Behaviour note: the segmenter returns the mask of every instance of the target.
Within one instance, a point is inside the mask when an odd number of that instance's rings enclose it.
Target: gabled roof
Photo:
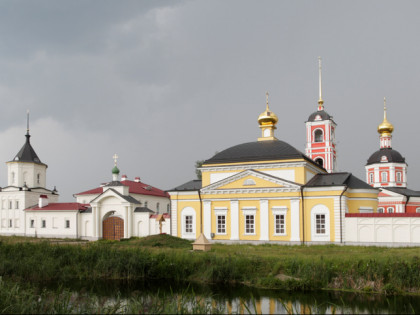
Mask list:
[[[343,186],[345,185],[349,188],[354,189],[368,189],[377,190],[365,182],[354,176],[350,173],[346,172],[341,172],[337,173],[319,174],[315,175],[304,187],[314,187],[337,186]]]
[[[109,191],[111,191],[116,194],[123,199],[130,203],[136,204],[140,204],[140,202],[133,197],[131,196],[127,196],[123,195],[114,189],[113,188],[109,188],[92,200],[91,203],[98,199],[101,196]]]
[[[11,162],[30,162],[45,165],[47,164],[42,163],[33,148],[30,143],[30,136],[28,132],[25,136],[26,136],[26,141],[22,148],[20,150],[16,155]]]
[[[185,191],[198,190],[202,188],[202,180],[195,179],[197,180],[192,180],[188,182],[178,186],[168,191]]]
[[[70,202],[72,203],[50,203],[46,206],[42,207],[40,207],[37,205],[30,207],[25,209],[25,211],[66,211],[70,210],[79,211],[84,211],[90,208],[88,204],[83,204],[75,202]]]
[[[157,188],[149,185],[142,182],[138,182],[129,180],[125,180],[121,181],[113,181],[105,185],[105,187],[120,186],[120,185],[129,186],[129,194],[136,194],[156,196],[169,198],[169,194],[164,191]],[[102,194],[103,191],[103,187],[98,187],[93,189],[82,192],[75,194],[75,196],[81,195]]]
[[[420,191],[415,191],[407,188],[393,187],[381,187],[381,190],[386,190],[402,195],[409,197],[420,197]]]

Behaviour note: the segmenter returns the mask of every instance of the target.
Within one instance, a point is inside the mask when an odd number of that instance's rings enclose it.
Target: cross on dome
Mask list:
[[[115,154],[113,156],[115,167],[117,164],[117,162],[118,156],[119,155]]]

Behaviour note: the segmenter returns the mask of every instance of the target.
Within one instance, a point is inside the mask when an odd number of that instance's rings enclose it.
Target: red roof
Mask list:
[[[73,202],[70,203],[51,203],[41,208],[38,206],[39,205],[24,209],[27,211],[38,210],[56,211],[59,210],[86,210],[89,206],[89,204],[84,204]]]
[[[346,212],[345,217],[420,217],[420,213],[347,213]]]
[[[122,184],[129,187],[129,193],[145,195],[149,195],[169,198],[169,194],[168,193],[164,191],[149,185],[142,182],[137,182],[129,180],[125,180],[120,182],[122,183]],[[103,187],[99,187],[93,189],[75,194],[75,196],[80,195],[101,194],[103,191]]]

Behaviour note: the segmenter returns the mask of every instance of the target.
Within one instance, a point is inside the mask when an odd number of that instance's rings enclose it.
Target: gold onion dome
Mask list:
[[[274,125],[278,122],[278,118],[276,114],[272,112],[269,108],[268,101],[268,91],[266,94],[267,99],[266,104],[266,110],[259,115],[258,119],[258,123],[261,125]]]
[[[384,119],[382,123],[378,126],[378,133],[382,135],[383,136],[390,136],[394,129],[394,127],[387,119],[386,105],[386,101],[384,97]]]

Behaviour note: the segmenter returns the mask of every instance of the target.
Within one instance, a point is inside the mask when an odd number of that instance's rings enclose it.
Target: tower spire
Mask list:
[[[276,123],[278,122],[278,118],[276,114],[272,112],[269,108],[269,98],[268,100],[269,94],[267,90],[266,95],[266,110],[262,113],[260,114],[258,118],[258,122],[262,131],[262,137],[258,138],[259,141],[270,140],[277,140],[274,136],[274,131],[276,128]]]
[[[269,93],[270,92],[266,91],[266,110],[269,111]]]
[[[380,135],[380,147],[383,148],[391,148],[391,145],[392,133],[394,129],[393,125],[387,120],[387,112],[386,99],[384,96],[384,117],[383,121],[378,127],[378,132]]]
[[[323,102],[324,104],[322,97],[322,72],[321,57],[318,57],[319,67],[319,94],[318,107],[318,111],[320,111],[324,109]]]

